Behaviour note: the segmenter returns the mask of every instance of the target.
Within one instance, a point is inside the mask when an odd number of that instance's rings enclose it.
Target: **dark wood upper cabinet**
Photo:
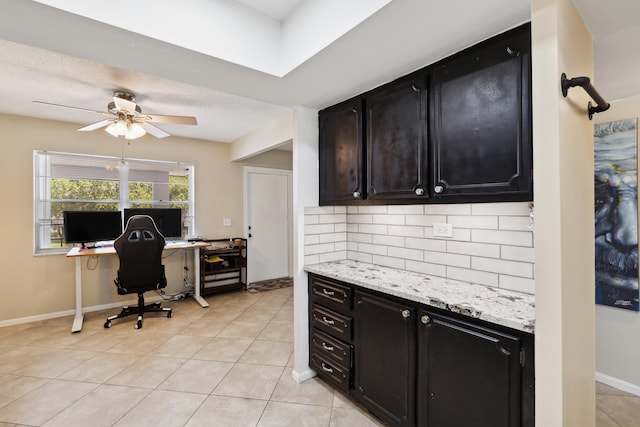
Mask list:
[[[367,199],[374,200],[417,199],[428,198],[428,187],[427,128],[425,119],[427,106],[427,76],[425,72],[415,76],[399,80],[376,90],[366,96],[366,115]]]
[[[435,65],[432,70],[431,111],[431,144],[435,161],[433,167],[433,195],[440,202],[448,198],[461,199],[466,196],[486,196],[479,201],[532,200],[531,86],[530,29],[526,25],[473,47]]]
[[[341,204],[365,198],[363,158],[363,102],[361,98],[356,98],[323,110],[319,114],[319,162],[320,174],[319,197],[320,205]]]
[[[530,25],[526,24],[471,47],[411,74],[400,78],[349,100],[321,111],[319,115],[320,137],[320,205],[345,204],[465,203],[470,202],[527,201],[533,198],[531,99],[531,56]]]

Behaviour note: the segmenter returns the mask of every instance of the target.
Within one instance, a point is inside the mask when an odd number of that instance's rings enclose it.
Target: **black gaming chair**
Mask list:
[[[104,325],[105,329],[111,327],[112,320],[137,314],[138,318],[135,327],[137,329],[142,328],[143,312],[166,312],[168,318],[172,317],[172,308],[163,308],[159,302],[145,306],[143,292],[160,289],[166,287],[167,283],[165,275],[165,269],[162,263],[162,253],[165,243],[165,238],[157,229],[153,219],[146,215],[135,215],[128,220],[123,234],[115,240],[114,247],[118,255],[120,264],[117,277],[114,281],[119,295],[138,293],[138,307],[132,307],[125,306],[119,314],[108,317]]]

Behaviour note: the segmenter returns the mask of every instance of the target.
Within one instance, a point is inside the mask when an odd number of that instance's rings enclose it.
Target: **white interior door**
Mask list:
[[[246,178],[246,201],[248,252],[248,284],[255,282],[289,276],[289,229],[290,217],[289,188],[290,174],[286,171],[252,168],[247,168]]]

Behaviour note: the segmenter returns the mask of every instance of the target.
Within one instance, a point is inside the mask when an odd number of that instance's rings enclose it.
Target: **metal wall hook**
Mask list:
[[[602,112],[607,110],[611,107],[598,92],[591,83],[589,77],[576,77],[568,79],[565,73],[562,73],[561,78],[561,85],[563,97],[567,96],[569,88],[579,86],[583,88],[591,98],[598,104],[594,107],[590,101],[588,104],[588,116],[591,121],[593,114]]]

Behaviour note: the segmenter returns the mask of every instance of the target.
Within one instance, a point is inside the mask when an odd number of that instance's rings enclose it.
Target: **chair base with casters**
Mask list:
[[[145,305],[143,293],[138,293],[138,305],[132,307],[124,306],[119,314],[108,317],[104,325],[105,328],[110,328],[113,320],[135,315],[139,316],[134,328],[139,330],[142,326],[143,314],[154,312],[166,313],[168,319],[172,317],[172,308],[162,307],[160,301],[152,304]]]

